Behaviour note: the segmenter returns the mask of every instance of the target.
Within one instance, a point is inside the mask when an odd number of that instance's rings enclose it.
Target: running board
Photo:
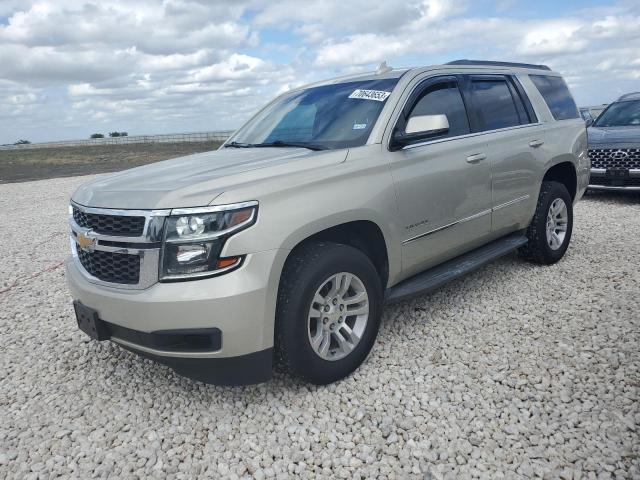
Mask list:
[[[513,251],[527,243],[527,239],[521,231],[508,235],[460,256],[445,262],[426,271],[418,274],[386,290],[385,295],[385,303],[389,304],[404,300],[433,290],[452,280],[471,272],[494,260],[499,258]]]

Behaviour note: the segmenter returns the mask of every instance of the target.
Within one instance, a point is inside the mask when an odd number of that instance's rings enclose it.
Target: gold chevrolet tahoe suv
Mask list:
[[[376,341],[383,305],[418,295],[514,250],[530,261],[548,265],[562,259],[571,239],[574,205],[586,190],[590,172],[585,126],[562,76],[541,65],[463,60],[425,68],[391,69],[383,65],[375,72],[328,80],[286,92],[268,104],[215,151],[165,161],[98,178],[77,188],[69,207],[72,255],[67,262],[67,275],[79,327],[95,340],[106,340],[167,365],[179,373],[208,383],[243,384],[268,380],[275,362],[289,372],[315,384],[327,384],[351,374],[365,359]]]

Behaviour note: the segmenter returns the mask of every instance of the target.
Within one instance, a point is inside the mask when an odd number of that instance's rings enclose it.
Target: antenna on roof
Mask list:
[[[387,61],[383,61],[378,67],[375,72],[377,75],[381,75],[389,72],[393,70],[393,68],[389,67],[386,62]]]

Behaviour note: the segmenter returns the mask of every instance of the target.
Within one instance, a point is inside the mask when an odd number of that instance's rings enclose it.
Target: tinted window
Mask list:
[[[558,77],[539,75],[530,75],[530,78],[541,94],[549,108],[555,120],[561,120],[575,118],[579,118],[579,112],[566,84],[562,78]]]
[[[623,126],[640,126],[640,100],[634,100],[630,101],[624,101],[613,103],[600,115],[594,125],[600,127]]]
[[[484,130],[492,130],[528,123],[528,121],[521,122],[517,107],[506,80],[499,80],[473,80],[471,84],[471,91],[473,98],[475,109]]]
[[[411,111],[409,118],[414,116],[443,114],[446,115],[449,123],[449,132],[438,137],[446,137],[462,135],[466,134],[470,132],[469,124],[465,107],[459,90],[455,83],[449,82],[433,86],[428,88],[424,94],[417,102]]]

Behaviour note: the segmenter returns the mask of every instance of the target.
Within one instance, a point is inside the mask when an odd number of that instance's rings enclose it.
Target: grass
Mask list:
[[[216,149],[221,145],[216,142],[182,142],[172,143],[108,145],[30,149],[0,150],[0,183],[19,182],[69,176],[84,175],[118,171],[133,167],[168,159]]]

